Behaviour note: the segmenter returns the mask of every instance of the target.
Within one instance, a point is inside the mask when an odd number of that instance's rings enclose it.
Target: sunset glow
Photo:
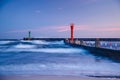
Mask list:
[[[70,29],[70,24],[73,23],[75,24],[75,37],[80,37],[78,38],[87,37],[100,37],[119,38],[120,36],[120,11],[120,4],[119,0],[49,0],[8,0],[0,0],[0,32],[1,36],[0,37],[1,39],[6,38],[21,38],[26,37],[28,31],[31,31],[33,37],[56,37],[69,37]]]

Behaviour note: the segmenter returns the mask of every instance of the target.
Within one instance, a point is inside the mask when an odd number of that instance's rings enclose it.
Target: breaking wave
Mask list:
[[[60,74],[63,75],[80,75],[80,74],[85,75],[89,75],[104,76],[113,76],[113,75],[120,76],[119,73],[120,75],[120,72],[118,70],[120,66],[117,64],[104,63],[96,64],[92,65],[94,64],[90,64],[91,66],[91,68],[88,64],[87,66],[85,62],[85,64],[73,64],[75,63],[70,64],[64,63],[66,64],[56,64],[58,63],[54,64],[56,63],[51,64],[47,63],[49,64],[41,64],[37,63],[39,64],[32,64],[16,65],[6,65],[1,67],[0,65],[0,69],[1,73],[3,71],[12,72],[9,74],[17,74],[15,73],[19,74],[23,73],[32,74],[44,74],[44,70],[46,73],[46,74],[50,74],[48,75],[54,74],[54,75],[62,73]],[[113,69],[114,66],[117,66],[116,69]],[[97,66],[99,65],[104,65],[102,66]]]
[[[34,48],[37,46],[31,45],[24,45],[20,44],[20,45],[15,46],[15,48],[7,49],[4,51],[2,52],[38,52],[51,53],[62,53],[60,54],[65,53],[80,53],[86,51],[82,49],[66,48],[44,48],[38,49]]]
[[[0,41],[0,44],[4,45],[2,44],[8,44],[13,42],[15,41]]]
[[[13,47],[16,48],[35,48],[37,46],[33,45],[23,44],[19,44]]]
[[[62,41],[49,41],[39,40],[27,41],[22,40],[18,41],[0,41],[0,75],[13,74],[47,74],[52,75],[50,74],[57,75],[57,74],[64,75],[104,75],[120,75],[120,64],[118,63],[113,62],[103,58],[97,57],[97,58],[94,56],[90,54],[90,52],[80,48],[74,48],[67,45]]]
[[[39,40],[35,40],[29,41],[21,40],[21,42],[26,42],[36,44],[48,44],[46,45],[51,44],[64,44],[64,41],[51,41]]]

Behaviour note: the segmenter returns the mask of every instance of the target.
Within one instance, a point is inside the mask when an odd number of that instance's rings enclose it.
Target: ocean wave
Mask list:
[[[39,40],[33,40],[29,41],[21,40],[21,42],[26,42],[34,44],[48,44],[46,45],[51,44],[64,44],[64,41],[51,41]]]
[[[7,49],[6,46],[2,50],[3,45],[0,45],[0,54],[1,52],[0,61],[1,65],[0,66],[0,74],[13,74],[11,73],[18,74],[26,74],[35,73],[42,74],[49,74],[49,75],[53,74],[70,75],[68,74],[74,75],[78,75],[82,74],[87,75],[108,75],[119,75],[120,73],[120,64],[109,61],[106,60],[102,58],[98,59],[85,50],[80,48],[66,47],[65,46],[63,41],[53,41],[53,42],[37,40],[31,41],[25,41],[21,40],[23,41],[18,41],[11,43],[7,45]],[[60,54],[61,55],[56,55],[56,54]],[[18,54],[14,54],[14,52],[16,53]],[[58,45],[59,43],[61,45]],[[58,46],[56,47],[57,44]],[[49,54],[50,52],[50,56]],[[45,44],[47,45],[44,45]],[[53,45],[54,44],[56,45]],[[43,47],[44,46],[46,47]]]
[[[6,49],[6,50],[2,52],[38,52],[51,53],[62,53],[60,54],[65,53],[82,53],[80,52],[84,53],[86,51],[82,49],[72,48],[39,48],[41,49],[37,48],[39,49],[35,48],[37,46],[31,45],[24,45],[20,44],[16,46],[14,46],[15,48]],[[29,49],[28,50],[28,48],[29,48]]]
[[[64,45],[64,41],[63,40],[61,41],[57,41],[49,42],[49,44],[60,44]]]
[[[25,74],[26,72],[31,73],[35,72],[36,73],[43,74],[45,70],[46,72],[47,70],[47,74],[51,74],[52,71],[53,73],[56,72],[55,74],[57,74],[56,70],[57,71],[59,72],[63,75],[68,75],[70,74],[75,75],[81,75],[79,74],[89,75],[101,76],[105,75],[103,76],[113,75],[120,76],[119,73],[120,75],[120,73],[117,69],[119,69],[118,66],[119,68],[118,64],[111,64],[107,65],[107,64],[103,66],[102,65],[101,63],[99,67],[96,67],[96,64],[94,67],[92,64],[88,66],[84,66],[84,64],[73,64],[75,63],[71,64],[66,64],[68,63],[64,64],[48,64],[50,63],[46,64],[42,64],[38,63],[39,64],[32,64],[16,65],[10,65],[0,66],[0,73],[1,71],[0,75],[2,72],[6,72],[6,75],[8,71],[10,74],[13,72],[17,74],[20,72],[22,72],[22,74]],[[112,68],[114,65],[114,69]],[[51,71],[50,73],[48,72]],[[116,67],[116,70],[115,68]]]
[[[32,41],[31,42],[31,43],[36,44],[48,44],[48,42],[40,40],[34,40]]]
[[[35,48],[37,46],[33,45],[23,44],[17,44],[19,45],[15,45],[14,48],[20,48],[18,49],[25,48]]]
[[[16,41],[0,41],[0,44],[5,45],[3,44],[8,44]]]

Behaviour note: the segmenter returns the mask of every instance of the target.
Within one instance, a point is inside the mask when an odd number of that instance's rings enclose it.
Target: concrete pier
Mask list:
[[[83,39],[82,41],[74,40],[75,41],[71,43],[69,39],[68,39],[63,42],[66,42],[64,43],[73,47],[82,48],[88,51],[92,54],[96,56],[106,57],[107,58],[117,62],[120,62],[120,50],[114,50],[100,47],[100,42],[97,38],[95,42],[95,47],[91,46],[89,46],[85,45]]]

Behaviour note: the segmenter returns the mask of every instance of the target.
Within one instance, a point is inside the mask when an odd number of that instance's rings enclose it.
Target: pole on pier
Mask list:
[[[95,42],[95,47],[100,47],[100,41],[98,37]]]
[[[84,44],[83,40],[80,40],[80,45],[84,45]]]
[[[74,24],[72,23],[70,27],[71,29],[71,37],[70,41],[72,41],[73,43],[74,39]]]

